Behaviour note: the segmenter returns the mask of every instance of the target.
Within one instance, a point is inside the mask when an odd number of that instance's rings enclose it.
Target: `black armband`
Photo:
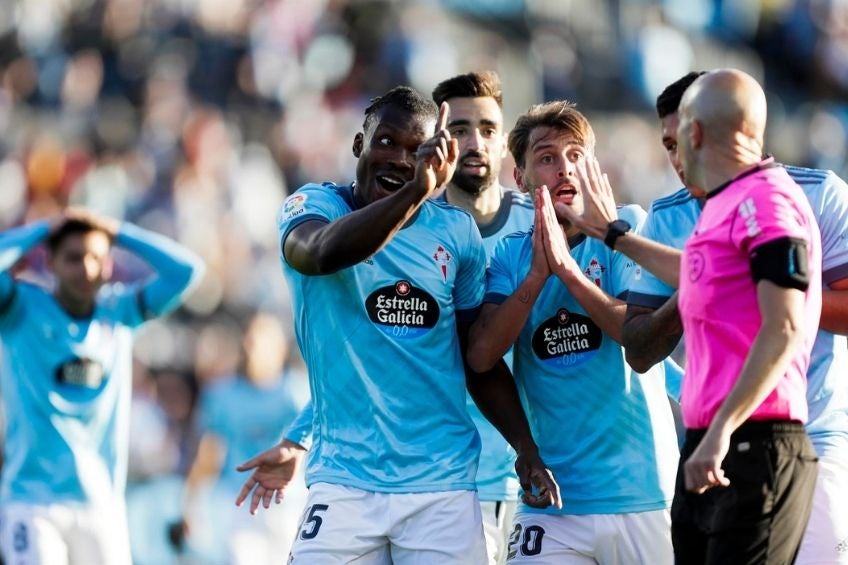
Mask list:
[[[755,283],[763,279],[768,280],[783,288],[791,288],[806,291],[809,285],[809,271],[807,257],[807,242],[796,238],[782,237],[759,246],[751,253],[750,262],[752,277]]]

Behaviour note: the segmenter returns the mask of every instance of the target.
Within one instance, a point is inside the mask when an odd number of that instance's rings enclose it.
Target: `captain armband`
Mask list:
[[[768,280],[781,287],[806,291],[809,285],[809,269],[807,257],[807,243],[801,239],[786,237],[782,237],[759,246],[751,253],[750,262],[752,276],[755,283],[763,279]]]

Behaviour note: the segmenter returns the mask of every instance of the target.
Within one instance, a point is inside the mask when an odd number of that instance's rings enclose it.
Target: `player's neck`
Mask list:
[[[489,224],[494,218],[500,207],[502,190],[498,182],[484,189],[479,195],[473,195],[453,185],[448,185],[446,192],[446,199],[448,203],[466,210],[471,214],[475,222],[479,226],[483,226]]]
[[[94,310],[95,304],[93,300],[89,301],[81,301],[74,298],[57,287],[54,293],[54,297],[59,305],[73,318],[87,318],[91,316]]]

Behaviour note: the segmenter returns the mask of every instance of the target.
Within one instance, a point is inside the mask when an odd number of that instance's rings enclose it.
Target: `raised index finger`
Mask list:
[[[449,112],[449,106],[447,102],[442,102],[439,109],[439,113],[436,126],[436,134],[440,131],[445,129],[447,125],[448,116]]]

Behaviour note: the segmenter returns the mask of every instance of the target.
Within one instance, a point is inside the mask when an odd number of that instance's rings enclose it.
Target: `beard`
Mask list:
[[[477,196],[494,184],[497,180],[499,172],[488,166],[486,172],[483,176],[474,176],[465,174],[458,168],[455,172],[450,183],[461,190],[473,196]]]

